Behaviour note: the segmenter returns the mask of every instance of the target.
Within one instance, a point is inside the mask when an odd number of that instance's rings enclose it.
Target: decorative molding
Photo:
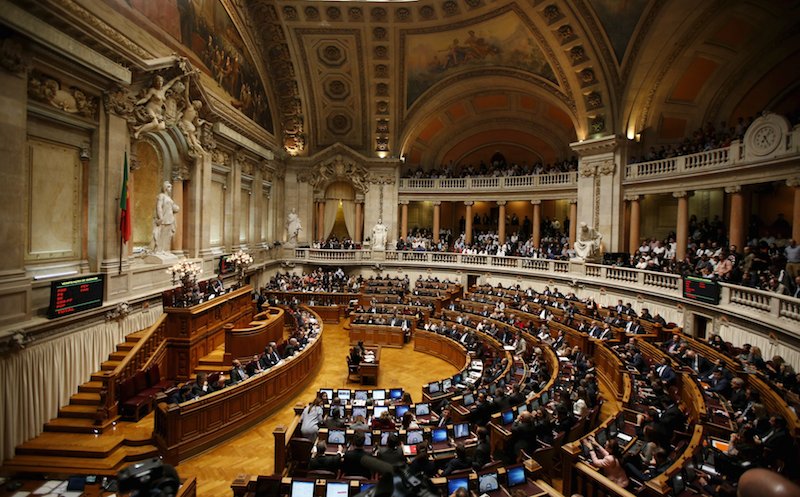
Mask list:
[[[678,199],[687,197],[691,196],[691,192],[685,191],[676,191],[672,193],[673,198],[678,198]]]
[[[786,185],[789,187],[796,187],[794,188],[800,187],[800,177],[794,177],[786,180]]]
[[[9,72],[20,76],[24,76],[28,68],[28,63],[23,52],[22,44],[15,38],[4,38],[0,43],[0,66]]]
[[[579,175],[583,177],[591,177],[595,175],[596,169],[596,164],[591,162],[587,163],[579,163]]]
[[[76,17],[99,32],[110,40],[116,45],[121,47],[133,54],[142,59],[152,59],[153,55],[128,38],[122,35],[119,29],[111,26],[103,21],[94,13],[85,8],[77,2],[73,0],[55,0],[55,2]]]
[[[330,183],[341,181],[352,184],[356,192],[365,193],[369,190],[369,172],[366,167],[361,164],[355,162],[351,157],[347,157],[341,154],[338,154],[328,160],[299,173],[298,172],[297,178],[299,182],[309,183],[313,188],[315,193],[322,193]]]
[[[599,163],[597,167],[597,171],[599,175],[609,175],[613,174],[616,170],[616,163],[612,160],[607,160]]]
[[[734,185],[732,186],[728,186],[724,187],[724,189],[725,193],[729,194],[740,193],[742,189],[741,185]]]
[[[637,202],[642,199],[640,198],[643,196],[636,194],[627,194],[623,197],[625,201],[633,202]]]
[[[77,114],[90,119],[95,120],[97,116],[98,97],[89,96],[81,89],[73,86],[62,90],[62,82],[34,70],[28,77],[28,94],[30,98],[46,103],[66,113]]]

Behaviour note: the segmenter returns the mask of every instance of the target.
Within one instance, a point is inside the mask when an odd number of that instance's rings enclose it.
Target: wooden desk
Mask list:
[[[226,365],[232,364],[232,358],[250,358],[255,354],[261,353],[269,342],[280,342],[283,338],[284,318],[284,309],[272,307],[255,316],[252,322],[246,327],[236,328],[231,324],[225,325],[225,352],[224,361]]]
[[[402,348],[404,343],[404,331],[399,327],[395,326],[368,324],[359,324],[355,323],[350,325],[349,336],[351,346],[363,341],[364,345],[377,345],[387,347]]]
[[[379,369],[380,356],[381,347],[366,347],[365,350],[374,352],[374,362],[368,362],[362,361],[359,365],[361,380],[361,384],[366,385],[377,385]]]

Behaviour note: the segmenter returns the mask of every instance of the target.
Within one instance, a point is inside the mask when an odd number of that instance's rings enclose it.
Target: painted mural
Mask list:
[[[410,107],[419,96],[436,83],[461,71],[490,66],[500,66],[519,69],[533,73],[557,84],[555,75],[534,37],[528,29],[512,11],[480,24],[449,31],[425,34],[411,34],[406,38],[405,61],[407,80],[406,106]]]
[[[254,121],[272,133],[273,125],[265,91],[252,59],[246,49],[243,41],[227,12],[219,0],[126,0],[130,6],[143,14],[153,23],[185,46],[202,61],[204,68],[232,98],[232,104]]]
[[[630,40],[649,0],[591,0],[590,2],[605,29],[607,36],[620,63],[623,59]]]

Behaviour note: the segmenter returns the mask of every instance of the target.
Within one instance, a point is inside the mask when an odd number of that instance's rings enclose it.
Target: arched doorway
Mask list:
[[[355,239],[356,210],[355,203],[355,191],[353,187],[349,182],[338,181],[332,183],[326,188],[324,196],[325,202],[324,224],[323,239],[327,240],[334,236],[340,241],[346,238]]]

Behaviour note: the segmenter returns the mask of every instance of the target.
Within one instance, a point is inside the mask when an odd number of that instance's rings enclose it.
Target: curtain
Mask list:
[[[342,202],[343,214],[345,225],[347,229],[349,237],[354,240],[355,238],[355,233],[356,213],[355,202],[351,200],[343,200]]]
[[[324,211],[324,217],[323,238],[327,239],[330,235],[334,226],[339,205],[339,201],[334,199],[326,199]]]
[[[0,397],[3,401],[0,407],[0,443],[3,461],[12,458],[17,445],[40,434],[46,422],[57,416],[59,408],[69,402],[70,396],[77,392],[79,385],[90,380],[90,375],[99,370],[100,366],[124,339],[126,335],[146,328],[152,325],[163,312],[160,304],[139,312],[132,313],[120,321],[108,321],[91,325],[86,328],[49,339],[29,343],[24,350],[11,353],[0,362],[0,374],[4,380],[0,384]]]

